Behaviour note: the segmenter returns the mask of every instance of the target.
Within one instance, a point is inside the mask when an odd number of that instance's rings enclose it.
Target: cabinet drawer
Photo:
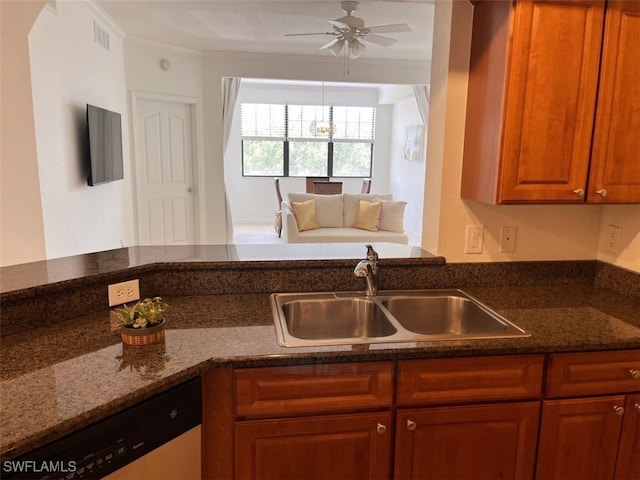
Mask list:
[[[398,371],[398,388],[397,401],[398,405],[422,405],[463,402],[469,401],[478,402],[489,400],[535,398],[541,397],[544,356],[540,355],[511,356],[412,360],[400,361]]]
[[[617,393],[640,391],[640,350],[622,350],[618,351],[579,353],[555,354],[550,355],[546,384],[546,397],[553,397]]]
[[[305,365],[244,369],[235,371],[236,415],[240,417],[284,416],[305,413],[322,413],[348,411],[365,408],[382,408],[391,406],[393,393],[393,362],[366,362],[364,363]]]

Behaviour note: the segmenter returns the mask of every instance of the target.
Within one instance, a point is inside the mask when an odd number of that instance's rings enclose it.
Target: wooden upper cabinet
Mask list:
[[[640,202],[640,136],[634,133],[640,129],[638,105],[640,98],[640,38],[637,0],[608,3],[604,0],[522,0],[509,2],[490,0],[475,4],[474,11],[461,194],[465,198],[490,203],[581,203],[585,201],[612,202]],[[607,189],[607,196],[599,196],[596,191]],[[595,117],[598,121],[593,148]]]
[[[588,202],[640,202],[640,0],[610,0],[607,5],[601,72],[588,193]]]

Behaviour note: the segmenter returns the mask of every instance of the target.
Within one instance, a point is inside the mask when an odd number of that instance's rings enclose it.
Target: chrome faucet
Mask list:
[[[359,278],[365,277],[367,282],[367,288],[365,292],[367,296],[375,296],[378,292],[377,282],[378,262],[378,255],[371,245],[366,245],[367,249],[367,258],[359,262],[354,269],[355,276]]]

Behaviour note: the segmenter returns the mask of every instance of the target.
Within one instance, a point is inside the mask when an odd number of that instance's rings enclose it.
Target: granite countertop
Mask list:
[[[329,362],[481,355],[603,350],[640,348],[640,298],[621,295],[584,284],[572,285],[462,288],[533,335],[525,338],[321,347],[281,348],[276,341],[268,294],[226,294],[165,297],[172,308],[164,344],[144,347],[131,347],[121,344],[118,332],[111,327],[109,310],[104,310],[66,321],[3,337],[0,377],[0,453],[3,459],[13,458],[85,426],[217,366],[256,366],[316,362]]]

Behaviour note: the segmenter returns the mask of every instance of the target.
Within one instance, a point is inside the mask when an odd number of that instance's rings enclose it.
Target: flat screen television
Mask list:
[[[119,180],[124,179],[123,164],[122,131],[121,114],[95,106],[87,104],[87,125],[90,163],[89,168],[88,185],[93,186]]]

